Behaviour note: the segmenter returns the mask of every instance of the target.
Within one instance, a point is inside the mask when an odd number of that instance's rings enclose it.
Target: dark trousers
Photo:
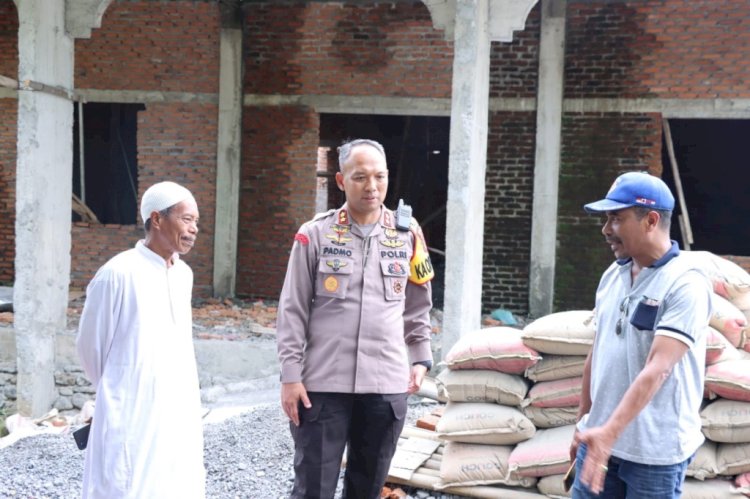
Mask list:
[[[300,404],[300,427],[289,424],[295,445],[295,480],[291,499],[333,499],[338,480],[344,448],[348,446],[342,499],[378,499],[386,478],[399,436],[404,426],[407,404],[407,394],[353,394],[318,392],[307,392],[313,407],[306,409]]]

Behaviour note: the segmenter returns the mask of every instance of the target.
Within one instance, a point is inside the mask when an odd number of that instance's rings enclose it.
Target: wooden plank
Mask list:
[[[442,441],[438,436],[436,432],[430,431],[424,429],[418,428],[411,426],[404,426],[402,431],[401,436],[406,437],[413,437],[429,439],[433,440]]]
[[[76,213],[81,216],[84,222],[93,223],[99,223],[98,219],[94,212],[74,194],[72,194],[72,210]]]
[[[548,499],[546,495],[538,493],[537,489],[523,489],[515,487],[491,486],[486,486],[479,485],[475,486],[451,487],[441,489],[441,492],[469,497],[485,499]],[[421,467],[412,477],[409,481],[389,477],[388,482],[411,486],[428,490],[439,490],[434,487],[439,486],[439,478],[426,473]]]
[[[11,78],[0,75],[0,86],[16,90],[17,88],[18,90],[18,82],[15,80]]]

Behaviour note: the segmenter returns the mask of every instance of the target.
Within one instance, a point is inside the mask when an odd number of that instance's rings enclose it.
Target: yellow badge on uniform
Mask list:
[[[338,290],[339,284],[337,278],[333,276],[329,276],[324,280],[323,285],[324,283],[324,288],[329,292],[333,293],[334,292]]]
[[[412,233],[414,236],[414,249],[410,264],[410,272],[409,281],[416,284],[423,284],[431,280],[434,276],[434,272],[425,241],[420,228],[417,226],[416,230],[412,229]]]

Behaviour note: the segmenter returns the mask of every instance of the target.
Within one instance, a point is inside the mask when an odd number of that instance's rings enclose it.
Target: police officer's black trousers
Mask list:
[[[308,392],[312,406],[309,410],[299,404],[300,426],[296,427],[290,422],[291,433],[295,443],[295,480],[291,498],[296,499],[333,499],[340,471],[344,448],[348,445],[342,499],[372,499],[379,498],[399,436],[403,428],[407,407],[407,394],[353,394],[318,392]]]

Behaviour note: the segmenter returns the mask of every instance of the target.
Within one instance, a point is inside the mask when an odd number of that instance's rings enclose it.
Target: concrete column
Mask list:
[[[223,297],[234,296],[236,279],[238,224],[239,216],[238,208],[240,185],[242,113],[242,30],[235,28],[222,28],[220,34],[220,75],[218,128],[216,203],[214,248],[213,295]]]
[[[449,169],[446,233],[446,264],[444,310],[444,326],[442,334],[442,352],[443,356],[455,343],[462,333],[481,327],[482,267],[485,179],[487,144],[490,40],[488,29],[488,0],[457,0],[454,33],[454,57],[452,91]]]
[[[15,246],[14,320],[17,354],[17,404],[19,412],[27,416],[38,416],[49,410],[54,401],[55,335],[65,329],[70,267],[71,226],[72,133],[73,103],[67,98],[37,90],[18,90],[18,120]],[[71,91],[73,86],[74,44],[65,29],[65,2],[50,2],[46,0],[24,0],[17,3],[19,19],[19,81],[31,80]]]
[[[539,73],[537,103],[537,119],[532,222],[529,309],[530,316],[538,317],[551,313],[553,309],[559,183],[564,73],[566,0],[547,0],[542,3],[541,32],[539,60]]]

